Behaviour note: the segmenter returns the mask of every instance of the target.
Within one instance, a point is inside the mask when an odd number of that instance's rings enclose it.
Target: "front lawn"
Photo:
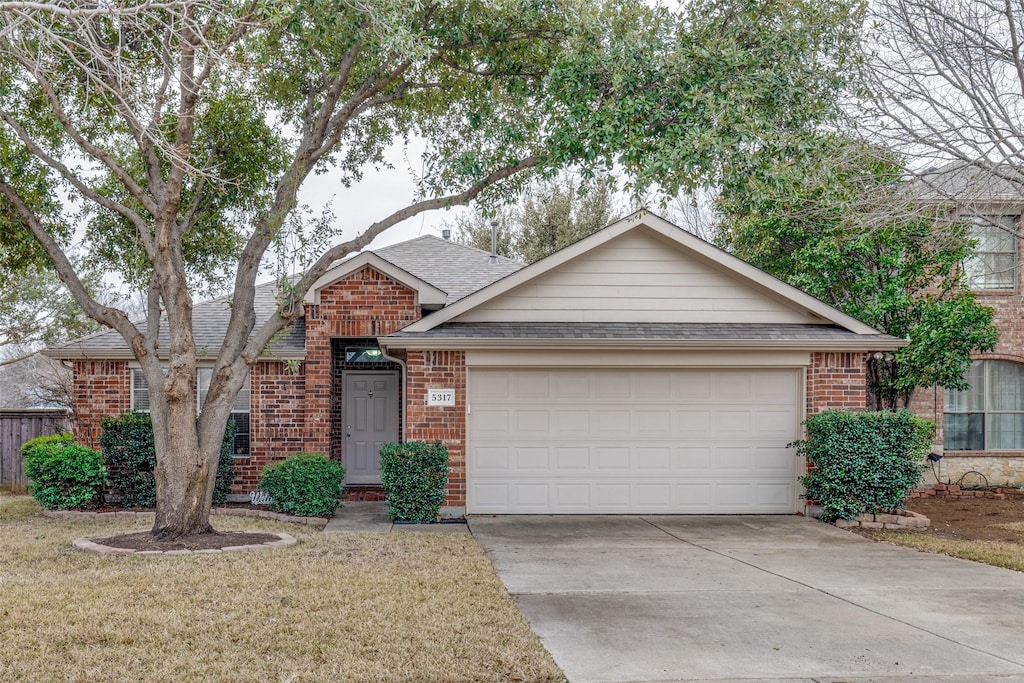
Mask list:
[[[221,529],[285,531],[299,539],[298,547],[268,552],[164,557],[102,557],[76,552],[69,544],[74,537],[98,537],[146,529],[125,521],[59,521],[42,518],[30,497],[0,495],[0,681],[228,681],[561,681],[564,677],[513,604],[479,546],[470,536],[421,534],[324,534],[301,526],[222,516],[214,521]]]

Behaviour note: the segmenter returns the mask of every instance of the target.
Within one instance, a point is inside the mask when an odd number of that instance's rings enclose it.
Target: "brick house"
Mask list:
[[[978,472],[992,485],[1024,485],[1024,276],[1021,265],[1024,255],[1021,222],[1024,211],[1024,197],[1018,185],[977,167],[955,162],[925,174],[916,200],[923,205],[938,207],[951,220],[969,220],[972,236],[978,242],[974,255],[963,264],[967,281],[980,303],[993,309],[1000,338],[994,351],[975,355],[970,372],[970,390],[946,391],[939,387],[916,391],[910,409],[940,425],[936,447],[944,456],[934,471],[943,483],[956,483],[971,471],[964,483],[984,483]],[[935,481],[932,472],[925,474],[925,484]]]
[[[451,471],[444,514],[507,513],[789,513],[802,509],[796,475],[803,467],[787,444],[800,437],[802,420],[827,408],[865,408],[865,360],[868,353],[898,349],[904,342],[885,335],[649,213],[641,211],[529,267],[431,236],[365,252],[334,265],[307,293],[305,315],[254,366],[236,405],[236,495],[254,491],[263,467],[298,450],[324,452],[344,464],[348,489],[379,487],[378,445],[395,440],[442,440],[449,449]],[[96,445],[100,416],[147,409],[148,392],[128,348],[116,333],[104,331],[48,352],[74,364],[77,440]],[[207,358],[214,358],[228,318],[225,299],[195,306],[196,339]],[[257,316],[268,316],[274,307],[274,285],[262,285],[257,298]],[[201,405],[210,370],[200,368],[198,401]]]

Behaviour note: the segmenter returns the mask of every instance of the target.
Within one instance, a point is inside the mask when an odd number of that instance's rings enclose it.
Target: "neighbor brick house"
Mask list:
[[[969,378],[972,387],[965,391],[946,391],[939,387],[917,390],[910,409],[939,424],[937,449],[945,456],[934,469],[942,483],[956,483],[969,472],[965,484],[1024,485],[1024,276],[1021,265],[1024,260],[1024,241],[1021,234],[1021,221],[1024,214],[1024,194],[1019,183],[1011,183],[1000,175],[957,161],[925,174],[915,201],[937,207],[950,220],[969,220],[972,237],[978,241],[974,255],[964,263],[966,281],[980,303],[993,309],[995,326],[999,329],[999,340],[993,352],[975,354]],[[925,483],[934,482],[933,473],[926,472]]]
[[[378,445],[395,440],[441,440],[449,448],[451,473],[444,513],[789,513],[802,509],[797,476],[803,466],[786,445],[801,436],[801,421],[828,408],[865,408],[865,355],[899,348],[904,342],[885,335],[649,213],[641,211],[529,267],[431,236],[365,252],[339,263],[316,282],[306,297],[305,315],[252,368],[248,384],[236,403],[238,495],[254,491],[263,467],[298,450],[324,452],[344,464],[348,488],[379,486]],[[101,417],[147,407],[148,393],[127,346],[114,332],[104,332],[49,352],[74,364],[78,440],[95,446]],[[196,338],[204,358],[214,358],[229,315],[225,299],[195,306]],[[259,287],[257,315],[267,317],[274,307],[274,285]],[[210,370],[202,368],[198,400],[201,405]]]

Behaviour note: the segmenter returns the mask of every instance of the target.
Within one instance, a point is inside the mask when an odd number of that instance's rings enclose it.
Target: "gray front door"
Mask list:
[[[387,372],[347,372],[344,376],[343,396],[344,412],[344,436],[342,454],[342,463],[346,470],[346,483],[358,485],[365,484],[381,484],[379,450],[384,443],[397,442],[399,430],[398,374]]]

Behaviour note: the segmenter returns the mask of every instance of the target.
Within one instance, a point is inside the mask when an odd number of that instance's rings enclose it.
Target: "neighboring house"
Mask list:
[[[1007,168],[990,171],[957,161],[925,174],[920,181],[925,189],[917,194],[916,201],[946,210],[950,220],[963,219],[970,221],[973,238],[978,241],[974,255],[964,262],[966,280],[981,304],[992,308],[1000,339],[994,351],[975,355],[969,378],[972,387],[965,391],[945,391],[939,387],[917,392],[911,405],[913,411],[937,422],[944,456],[938,468],[941,481],[956,483],[968,472],[981,473],[991,485],[1024,485],[1024,277],[1022,273],[1024,250],[1021,222],[1024,211],[1024,179],[1007,178]],[[982,480],[973,473],[965,482],[978,483]]]
[[[377,449],[383,441],[440,439],[449,449],[451,469],[444,515],[483,513],[791,513],[802,508],[797,478],[803,467],[787,444],[801,436],[801,420],[825,409],[866,407],[865,357],[868,353],[894,350],[902,344],[653,215],[642,211],[528,267],[431,236],[359,254],[332,267],[307,294],[305,316],[256,363],[236,406],[240,434],[236,442],[237,494],[254,490],[263,467],[297,450],[324,452],[343,463],[349,488],[380,485]],[[79,440],[97,442],[100,417],[146,407],[147,393],[128,348],[116,333],[106,331],[48,352],[74,362]],[[227,302],[220,299],[195,306],[195,336],[205,358],[214,359],[228,319]],[[258,315],[268,317],[274,304],[274,286],[259,287]],[[200,405],[210,369],[200,373]]]

